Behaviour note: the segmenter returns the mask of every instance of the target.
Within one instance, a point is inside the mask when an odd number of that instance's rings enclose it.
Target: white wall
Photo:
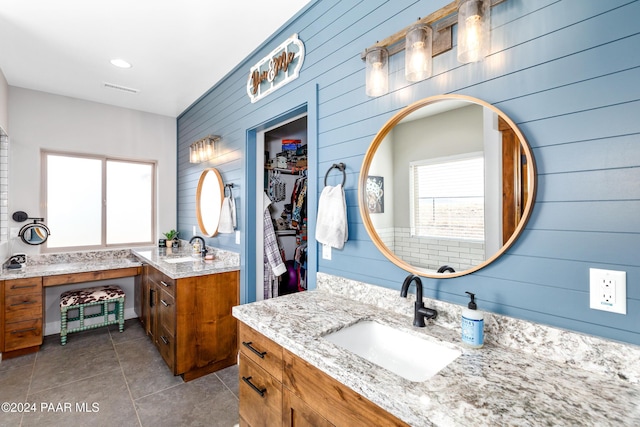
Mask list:
[[[176,122],[175,118],[126,109],[52,94],[9,86],[10,125],[11,129],[9,208],[10,214],[17,210],[25,211],[31,216],[44,216],[44,212],[40,205],[41,167],[40,153],[42,149],[113,156],[123,158],[157,161],[157,233],[159,237],[161,231],[176,228]],[[11,241],[11,252],[38,253],[39,247],[29,247],[14,237]],[[10,220],[10,227],[17,227],[21,225]]]
[[[113,156],[123,158],[157,161],[157,233],[176,227],[176,119],[168,117],[10,86],[8,92],[8,104],[11,108],[9,213],[22,209],[32,216],[40,216],[44,214],[40,207],[40,194],[41,178],[40,153],[41,149]],[[45,300],[45,335],[59,333],[60,322],[58,305],[60,293],[66,290],[85,286],[89,284],[48,287]],[[108,282],[121,286],[127,295],[125,306],[125,318],[137,317],[134,311],[134,278],[126,278]],[[9,252],[39,253],[40,246],[28,247],[17,238],[11,238]],[[10,220],[10,227],[17,227],[21,225]],[[2,94],[0,88],[0,107],[2,104]],[[91,286],[102,284],[92,281]]]
[[[9,134],[8,123],[8,84],[6,79],[1,68],[0,69],[0,126]]]
[[[457,155],[477,151],[483,151],[483,139],[477,135],[482,135],[483,117],[482,107],[477,105],[470,105],[465,107],[417,120],[399,124],[392,130],[394,142],[394,165],[395,177],[393,189],[395,200],[394,204],[397,208],[395,212],[395,226],[410,228],[410,211],[406,208],[410,205],[409,182],[409,166],[412,161],[416,161]]]
[[[0,69],[0,126],[9,134],[8,123],[8,84],[6,79],[1,68]],[[5,241],[0,241],[0,262],[4,261],[8,257],[9,251],[9,244]]]

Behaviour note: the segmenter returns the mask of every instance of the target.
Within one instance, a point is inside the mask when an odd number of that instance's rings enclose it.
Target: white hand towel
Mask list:
[[[223,199],[218,229],[218,233],[233,233],[236,227],[236,213],[235,204],[234,200],[232,196],[228,196]]]
[[[321,193],[318,205],[318,215],[316,227],[316,240],[321,243],[325,244],[337,249],[342,249],[348,238],[348,228],[345,195],[341,184],[336,186],[325,186]]]

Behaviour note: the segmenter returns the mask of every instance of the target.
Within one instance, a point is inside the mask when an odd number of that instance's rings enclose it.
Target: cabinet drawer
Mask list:
[[[155,283],[160,287],[165,290],[171,295],[175,297],[175,287],[176,281],[170,278],[158,270],[152,267],[148,267],[148,279]]]
[[[158,316],[159,321],[166,329],[170,334],[175,335],[175,299],[167,292],[161,289],[158,294],[157,304]]]
[[[282,383],[282,347],[251,328],[245,324],[240,323],[240,352],[257,365],[273,376]]]
[[[41,319],[43,314],[42,309],[42,292],[34,294],[22,294],[7,296],[5,296],[5,322],[9,323],[22,320]]]
[[[282,425],[282,384],[264,370],[259,367],[241,353],[240,358],[239,374],[240,378],[239,383],[240,417],[253,427],[268,427]]]
[[[26,294],[35,293],[42,293],[42,279],[39,277],[35,278],[17,279],[9,280],[5,281],[5,296],[10,296]]]
[[[157,347],[161,355],[173,373],[175,362],[175,338],[173,334],[169,331],[162,325],[158,324],[157,338],[156,339]]]
[[[8,352],[9,351],[40,345],[42,344],[42,318],[10,323],[5,324],[5,346],[4,351]]]

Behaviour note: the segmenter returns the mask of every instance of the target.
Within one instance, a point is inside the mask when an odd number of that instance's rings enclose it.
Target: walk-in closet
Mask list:
[[[263,295],[264,299],[306,290],[307,284],[307,171],[308,160],[307,139],[307,119],[306,115],[264,133],[264,172],[263,176],[264,202],[270,218],[264,212],[264,266]],[[272,231],[267,222],[271,221]]]

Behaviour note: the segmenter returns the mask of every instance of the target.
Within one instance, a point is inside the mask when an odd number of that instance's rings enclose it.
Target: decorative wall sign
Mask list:
[[[251,68],[247,84],[247,92],[253,104],[255,102],[297,78],[304,60],[304,44],[299,39],[297,34],[294,34]]]

